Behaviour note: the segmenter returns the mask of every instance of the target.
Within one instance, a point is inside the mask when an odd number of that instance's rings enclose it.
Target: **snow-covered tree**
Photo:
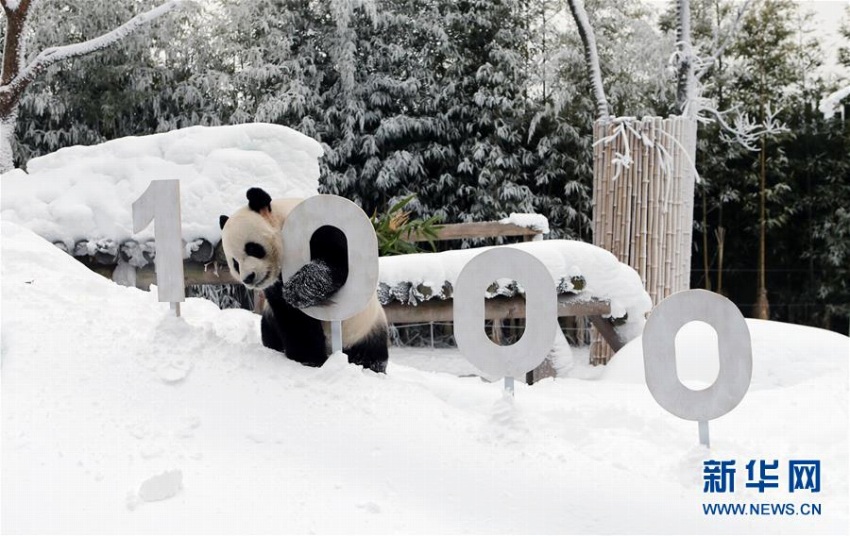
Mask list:
[[[838,47],[838,60],[840,64],[847,68],[850,68],[850,5],[845,7],[839,31],[845,42]]]
[[[72,68],[54,64],[33,82],[21,98],[15,138],[15,156],[19,162],[75,144],[93,144],[125,136],[150,134],[198,124],[218,125],[228,113],[228,105],[220,98],[221,60],[216,57],[217,37],[210,26],[211,14],[193,3],[194,9],[182,9],[126,37],[121,44],[74,59]],[[89,0],[85,9],[56,2],[43,3],[32,13],[31,28],[42,28],[28,33],[29,46],[34,49],[48,48],[51,43],[79,41],[90,35],[99,35],[132,17],[138,8],[136,0]]]
[[[850,84],[845,83],[843,86],[833,91],[821,100],[819,109],[829,118],[832,117],[836,110],[841,104],[850,98]],[[837,58],[840,64],[850,70],[850,4],[844,9],[844,16],[839,31],[845,42],[838,47],[838,53]]]
[[[791,0],[755,0],[744,20],[741,33],[737,38],[733,48],[733,58],[740,63],[733,90],[738,101],[755,114],[758,122],[764,124],[770,121],[773,111],[783,107],[782,99],[787,87],[791,85],[800,71],[794,60],[800,55],[795,24],[796,6]],[[769,319],[766,271],[767,231],[769,223],[767,208],[769,159],[773,168],[779,160],[768,158],[772,133],[766,132],[758,137],[758,167],[756,173],[758,180],[759,234],[758,277],[755,316],[762,319]],[[771,186],[782,191],[782,181]]]
[[[321,140],[328,148],[322,180],[323,187],[328,191],[356,199],[368,211],[380,209],[409,193],[417,193],[417,199],[409,205],[421,214],[428,211],[425,194],[416,187],[428,183],[430,161],[451,158],[437,147],[441,120],[432,105],[439,68],[440,51],[446,40],[441,27],[434,23],[439,20],[436,2],[384,1],[371,10],[354,12],[346,27],[337,26],[338,41],[330,54],[342,68],[327,91]]]
[[[0,157],[0,172],[7,171],[13,167],[13,153],[12,144],[20,102],[25,91],[45,70],[54,65],[66,65],[68,60],[104,49],[134,33],[151,21],[184,4],[187,0],[171,0],[131,18],[111,31],[95,36],[82,36],[78,42],[57,46],[51,46],[32,54],[28,53],[29,22],[33,11],[37,11],[39,4],[37,0],[0,0],[6,19],[4,35],[3,67],[0,76]]]

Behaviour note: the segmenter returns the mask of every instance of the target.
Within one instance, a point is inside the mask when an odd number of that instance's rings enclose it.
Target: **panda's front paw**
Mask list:
[[[303,266],[287,281],[283,282],[282,289],[283,299],[292,306],[301,309],[321,304],[341,287],[335,282],[331,268],[324,261],[316,260]]]

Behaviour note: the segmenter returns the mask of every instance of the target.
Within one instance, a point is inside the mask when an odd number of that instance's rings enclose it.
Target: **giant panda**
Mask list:
[[[346,241],[344,234],[338,229],[329,226],[318,229],[310,240],[311,262],[303,266],[287,281],[281,281],[281,230],[289,214],[302,199],[288,198],[272,200],[268,193],[258,187],[247,190],[248,204],[229,216],[223,215],[218,219],[222,234],[222,246],[231,274],[250,290],[263,290],[266,302],[261,321],[261,335],[264,346],[283,352],[287,358],[309,366],[321,367],[327,359],[330,351],[330,324],[310,317],[300,309],[329,302],[345,282],[348,274]],[[375,294],[364,310],[342,323],[343,347],[350,362],[381,373],[385,372],[388,359],[388,338],[387,319]]]

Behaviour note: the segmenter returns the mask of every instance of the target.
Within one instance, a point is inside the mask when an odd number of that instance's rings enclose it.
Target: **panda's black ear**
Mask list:
[[[224,230],[223,229],[224,227],[229,218],[229,217],[225,215],[221,215],[219,219],[220,229]]]
[[[270,210],[271,197],[262,189],[254,187],[248,190],[246,196],[249,202],[249,208],[255,212],[259,212],[264,209]]]

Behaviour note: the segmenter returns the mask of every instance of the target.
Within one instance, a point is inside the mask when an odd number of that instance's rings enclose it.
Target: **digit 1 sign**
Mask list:
[[[747,393],[752,378],[752,351],[750,334],[744,317],[731,301],[718,294],[702,290],[688,290],[671,295],[656,306],[647,321],[643,333],[643,348],[646,382],[651,394],[664,409],[680,418],[699,422],[700,444],[710,447],[708,421],[724,415],[736,407]],[[719,371],[716,381],[706,389],[695,391],[682,384],[677,374],[675,339],[677,333],[686,324],[693,321],[706,322],[716,330],[718,343]]]
[[[134,232],[139,233],[153,221],[155,229],[155,266],[159,302],[171,302],[171,308],[177,316],[181,316],[179,303],[185,300],[185,286],[184,277],[179,180],[153,180],[145,191],[132,205]]]
[[[341,322],[353,316],[365,308],[375,295],[378,281],[378,247],[377,238],[368,216],[354,203],[342,197],[331,195],[317,195],[306,199],[297,205],[288,216],[281,232],[282,240],[282,280],[290,279],[304,264],[310,263],[310,239],[320,227],[331,226],[345,233],[348,256],[348,276],[345,283],[334,296],[332,303],[304,308],[303,312],[316,319],[331,322],[332,352],[343,352]]]

